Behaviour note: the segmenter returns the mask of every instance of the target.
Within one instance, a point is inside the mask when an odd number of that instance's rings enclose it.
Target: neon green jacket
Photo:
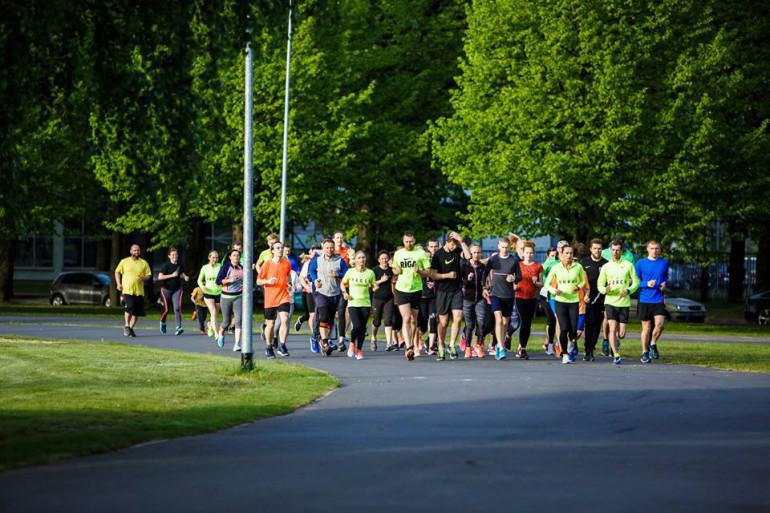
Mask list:
[[[578,291],[585,286],[585,273],[583,267],[577,262],[573,261],[568,270],[561,261],[551,268],[545,283],[548,291],[557,302],[570,303],[577,303],[579,299]],[[560,291],[559,295],[554,294],[556,289]]]
[[[610,261],[602,267],[597,282],[597,287],[600,293],[605,294],[604,304],[616,307],[629,307],[631,303],[630,295],[638,289],[639,285],[639,279],[635,272],[634,265],[623,259],[619,261]],[[620,292],[625,289],[629,292],[623,297],[619,296]],[[611,289],[608,293],[607,289],[608,284]]]

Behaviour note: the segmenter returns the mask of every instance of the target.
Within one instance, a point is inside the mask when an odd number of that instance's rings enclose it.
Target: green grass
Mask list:
[[[0,336],[0,469],[6,469],[117,449],[148,441],[210,432],[261,418],[289,413],[337,386],[339,382],[330,375],[300,366],[281,362],[256,361],[254,372],[242,372],[238,362],[231,358],[152,349],[129,345],[76,341],[33,340]]]
[[[770,345],[750,344],[693,343],[687,342],[667,342],[660,342],[662,357],[661,363],[666,363],[684,365],[695,365],[730,370],[754,372],[770,372]],[[626,358],[641,351],[634,352],[630,349],[625,349],[625,342],[622,353]]]
[[[676,334],[699,335],[717,336],[721,335],[728,336],[740,336],[763,337],[770,338],[770,326],[759,326],[754,324],[734,325],[724,325],[697,323],[691,323],[667,321],[665,325],[664,338],[666,333]],[[635,319],[631,319],[628,324],[627,331],[631,337],[638,337],[641,331],[641,322]],[[533,330],[541,331],[545,331],[545,326],[544,317],[539,317],[533,324]]]

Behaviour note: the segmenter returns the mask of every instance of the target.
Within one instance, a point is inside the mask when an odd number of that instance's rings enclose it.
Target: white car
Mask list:
[[[704,304],[690,299],[677,297],[669,297],[665,299],[665,305],[668,319],[677,321],[700,322],[704,322],[706,315],[706,308]]]

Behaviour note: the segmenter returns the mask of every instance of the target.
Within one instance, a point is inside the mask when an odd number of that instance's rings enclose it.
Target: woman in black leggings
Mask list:
[[[577,329],[579,305],[579,290],[585,286],[585,273],[581,265],[573,260],[573,248],[565,245],[560,252],[560,262],[552,268],[547,279],[548,291],[556,297],[556,315],[559,325],[559,338],[562,351],[562,364],[574,363],[574,356],[569,355],[568,346],[570,341],[575,342],[577,335]]]
[[[523,278],[516,288],[516,303],[521,319],[521,325],[519,331],[519,346],[516,354],[516,358],[528,359],[527,346],[531,331],[531,326],[534,318],[537,305],[538,288],[542,287],[542,277],[543,269],[542,265],[534,261],[535,244],[531,241],[524,241],[523,260],[518,264]]]

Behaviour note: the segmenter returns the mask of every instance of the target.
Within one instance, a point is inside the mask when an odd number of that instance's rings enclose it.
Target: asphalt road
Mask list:
[[[343,380],[343,386],[324,399],[290,415],[256,422],[214,434],[146,444],[114,453],[0,474],[0,511],[113,512],[168,511],[361,512],[569,511],[574,512],[770,512],[770,489],[765,485],[770,467],[770,375],[748,374],[657,363],[645,366],[628,361],[620,368],[604,360],[565,366],[535,350],[530,361],[457,360],[440,363],[424,357],[408,364],[401,354],[369,353],[364,361],[353,361],[339,354],[327,359],[309,353],[305,337],[290,337],[291,361],[332,372]],[[111,340],[199,352],[216,352],[237,357],[196,334],[160,336],[153,327],[140,330],[138,339],[124,340],[115,320],[102,319],[47,322],[38,318],[36,322],[0,322],[0,334]]]

